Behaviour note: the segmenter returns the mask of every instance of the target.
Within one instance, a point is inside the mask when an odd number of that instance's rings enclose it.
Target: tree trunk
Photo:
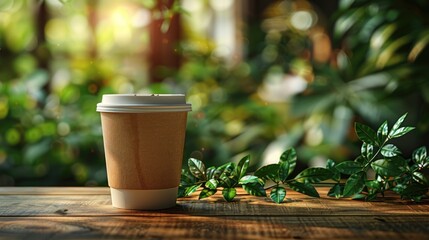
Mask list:
[[[37,44],[33,51],[34,51],[34,55],[37,59],[38,69],[45,70],[43,71],[49,72],[49,60],[51,56],[49,49],[46,43],[45,28],[49,20],[49,14],[46,1],[38,1],[35,5],[34,11],[35,23],[35,28],[36,40]],[[50,92],[50,85],[49,80],[43,87],[44,92],[45,92],[47,96]]]
[[[180,17],[175,13],[171,18],[169,27],[166,32],[162,32],[162,25],[164,21],[164,18],[158,19],[153,19],[149,27],[150,35],[149,62],[149,70],[150,82],[161,82],[164,78],[162,70],[165,69],[176,69],[180,66],[181,58],[178,52],[178,45],[181,38]],[[167,0],[165,1],[157,1],[157,5],[153,11],[165,11],[166,8],[170,9],[175,1],[173,0]]]

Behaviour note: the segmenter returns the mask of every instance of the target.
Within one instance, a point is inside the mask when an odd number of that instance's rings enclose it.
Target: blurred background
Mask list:
[[[94,109],[105,93],[185,93],[194,110],[189,113],[184,158],[194,157],[203,160],[208,165],[219,165],[227,161],[234,161],[250,153],[253,170],[263,164],[275,162],[286,148],[294,147],[298,150],[299,167],[323,165],[329,157],[336,161],[352,160],[359,153],[360,143],[354,134],[353,123],[358,121],[376,128],[386,119],[391,124],[402,114],[409,113],[405,124],[418,127],[396,144],[409,155],[415,148],[429,144],[429,49],[429,2],[424,0],[393,1],[347,0],[328,1],[304,0],[200,0],[127,0],[121,1],[99,0],[0,0],[0,185],[107,186],[99,112]]]

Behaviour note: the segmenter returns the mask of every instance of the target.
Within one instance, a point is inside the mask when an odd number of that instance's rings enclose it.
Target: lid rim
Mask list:
[[[151,106],[153,107],[148,106],[144,107],[145,106],[135,107],[113,107],[97,106],[96,111],[99,112],[113,112],[130,113],[134,113],[155,112],[187,112],[192,111],[192,109],[190,105],[185,106],[181,105],[182,106],[157,106],[159,107]]]
[[[192,105],[186,102],[184,94],[104,94],[101,102],[97,104],[96,111],[99,112],[119,112],[124,113],[128,112],[132,113],[151,112],[165,112],[192,111]]]
[[[178,104],[171,103],[167,104],[154,104],[150,103],[146,104],[137,104],[139,103],[132,104],[134,103],[126,104],[114,104],[98,103],[97,106],[108,107],[128,107],[126,106],[135,107],[164,107],[174,106],[172,107],[181,106],[189,106],[192,105],[187,103],[185,104],[180,103]]]

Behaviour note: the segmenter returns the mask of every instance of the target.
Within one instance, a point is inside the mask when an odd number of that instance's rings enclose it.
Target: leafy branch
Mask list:
[[[272,164],[262,167],[255,172],[254,175],[266,181],[272,181],[275,185],[267,189],[267,190],[271,188],[270,197],[275,203],[282,203],[286,196],[286,186],[287,186],[296,191],[313,197],[319,197],[319,194],[311,183],[317,183],[324,180],[330,179],[332,174],[329,170],[322,168],[310,168],[306,169],[300,173],[294,178],[288,179],[290,175],[294,170],[296,165],[297,157],[295,149],[292,148],[287,150],[281,155],[280,160],[277,164]]]
[[[294,179],[288,179],[289,175],[293,172],[296,165],[297,158],[295,150],[292,148],[287,150],[281,155],[280,160],[277,164],[271,164],[260,168],[252,175],[246,174],[250,159],[249,155],[239,161],[238,166],[231,162],[223,165],[217,168],[211,167],[206,169],[202,161],[192,158],[188,159],[188,171],[182,169],[182,179],[179,188],[179,197],[188,196],[200,188],[203,188],[199,195],[199,199],[210,197],[218,191],[218,188],[222,188],[222,195],[226,201],[232,201],[236,195],[236,187],[240,185],[249,194],[256,196],[267,196],[266,190],[271,189],[269,196],[275,203],[281,203],[285,199],[287,186],[296,191],[314,197],[319,197],[318,193],[312,184],[331,178],[332,172],[323,168],[309,168],[301,172]],[[275,184],[267,188],[263,188],[270,182]]]
[[[203,162],[197,159],[191,158],[188,161],[188,165],[189,171],[182,170],[182,176],[179,188],[179,197],[188,196],[197,190],[201,187],[203,188],[199,195],[199,199],[210,197],[218,191],[218,188],[222,188],[222,195],[226,201],[232,201],[236,195],[236,187],[241,184],[245,190],[250,194],[257,196],[266,196],[263,186],[264,186],[264,182],[256,176],[246,175],[250,160],[250,156],[243,157],[236,166],[234,162],[227,163],[219,167],[213,167],[206,168]]]
[[[376,131],[361,123],[355,123],[355,130],[358,137],[362,142],[361,153],[354,161],[345,161],[338,164],[332,160],[328,160],[325,168],[308,168],[297,174],[294,178],[290,178],[296,166],[297,156],[295,149],[291,148],[282,153],[278,163],[264,166],[260,168],[252,175],[247,173],[250,160],[250,156],[243,157],[237,165],[231,162],[218,167],[210,167],[206,169],[202,161],[192,158],[188,160],[188,170],[182,170],[182,176],[179,188],[179,197],[188,196],[202,187],[199,199],[210,197],[217,192],[218,188],[222,188],[222,195],[226,201],[232,201],[236,195],[236,187],[241,185],[248,194],[267,197],[266,191],[270,190],[269,198],[276,203],[282,203],[287,195],[286,187],[306,195],[314,197],[320,197],[313,184],[332,179],[335,183],[328,192],[328,196],[339,198],[348,197],[370,201],[376,199],[379,194],[384,195],[385,191],[390,190],[400,195],[402,199],[411,199],[418,202],[428,193],[429,181],[421,170],[429,167],[429,157],[425,146],[415,149],[410,159],[405,158],[399,148],[389,141],[401,137],[414,129],[414,127],[400,127],[408,114],[404,114],[395,123],[390,130],[386,120]],[[376,179],[368,179],[368,171],[375,171]],[[344,185],[341,181],[341,175],[348,177]]]
[[[355,123],[355,130],[358,137],[363,143],[361,149],[361,154],[353,161],[346,161],[335,165],[332,160],[330,168],[333,172],[350,175],[344,185],[340,184],[339,179],[336,179],[337,183],[330,189],[329,196],[342,197],[351,197],[355,199],[364,199],[368,201],[376,199],[378,194],[384,195],[385,191],[390,190],[399,194],[402,199],[410,199],[418,201],[428,192],[429,182],[422,172],[423,169],[429,167],[429,159],[426,148],[424,146],[417,149],[413,152],[412,157],[407,159],[396,145],[389,143],[392,139],[401,137],[414,129],[414,127],[400,127],[408,114],[403,114],[395,123],[390,130],[387,121],[382,124],[376,131],[365,125],[360,123]],[[370,170],[374,171],[376,175],[375,179],[368,179],[367,174]]]

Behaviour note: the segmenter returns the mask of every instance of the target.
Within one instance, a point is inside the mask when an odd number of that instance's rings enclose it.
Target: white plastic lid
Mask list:
[[[102,102],[97,104],[96,112],[105,112],[128,113],[157,112],[174,112],[191,111],[191,104],[186,104],[185,94],[105,94],[102,98]]]

